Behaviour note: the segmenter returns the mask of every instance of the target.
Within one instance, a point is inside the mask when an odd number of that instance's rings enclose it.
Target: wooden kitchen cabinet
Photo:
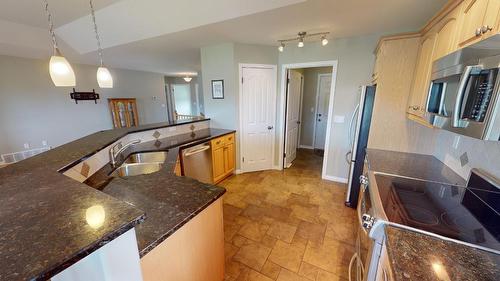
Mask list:
[[[432,66],[433,56],[436,39],[436,33],[432,33],[425,36],[420,40],[419,51],[417,62],[415,69],[414,77],[408,102],[407,113],[414,115],[418,117],[422,117],[425,110],[425,104],[428,91]]]
[[[235,141],[234,143],[235,134],[234,133],[214,139],[211,141],[212,151],[213,178],[213,182],[217,183],[233,173],[235,170]]]
[[[453,10],[446,16],[440,21],[439,21],[433,29],[435,29],[436,39],[435,46],[433,54],[433,60],[438,59],[456,50],[457,46],[457,36],[456,36],[459,25],[460,8],[458,8]]]
[[[461,27],[459,33],[459,47],[463,47],[479,41],[497,33],[498,31],[498,20],[500,5],[500,0],[466,0],[462,2],[461,11]]]

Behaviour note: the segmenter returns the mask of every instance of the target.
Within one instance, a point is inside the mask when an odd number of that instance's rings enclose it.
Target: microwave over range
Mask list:
[[[500,35],[496,35],[483,41],[457,51],[435,61],[432,68],[431,82],[427,99],[425,119],[430,125],[463,135],[484,140],[500,141],[500,75],[499,71],[500,65]]]

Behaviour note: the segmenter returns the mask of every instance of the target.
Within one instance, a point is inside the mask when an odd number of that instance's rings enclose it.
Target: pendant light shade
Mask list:
[[[105,67],[102,66],[98,68],[97,73],[97,78],[98,84],[100,88],[113,88],[113,79],[109,71],[109,70]]]
[[[113,79],[109,71],[103,64],[103,54],[101,45],[101,41],[96,23],[95,12],[92,0],[90,0],[89,3],[91,11],[91,15],[93,23],[94,30],[96,38],[98,50],[98,57],[100,62],[100,66],[97,70],[97,81],[100,88],[113,88]]]
[[[67,60],[61,54],[57,48],[54,55],[50,59],[49,66],[49,70],[50,76],[53,82],[56,87],[74,87],[76,84],[76,80],[74,72],[71,66]]]
[[[62,55],[57,46],[57,42],[53,28],[52,16],[49,10],[48,4],[47,0],[44,0],[44,5],[47,18],[49,26],[49,31],[51,38],[54,52],[50,59],[49,64],[49,72],[51,79],[56,87],[75,87],[76,83],[76,80],[74,72],[71,66],[64,56]]]
[[[192,77],[187,77],[189,76],[183,78],[185,82],[189,83],[192,79]]]

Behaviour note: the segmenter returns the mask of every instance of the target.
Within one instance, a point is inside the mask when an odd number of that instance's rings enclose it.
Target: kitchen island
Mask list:
[[[190,179],[178,177],[173,173],[173,168],[179,149],[233,131],[211,129],[201,125],[209,119],[169,123],[161,123],[125,129],[118,129],[99,132],[69,143],[0,170],[0,187],[3,191],[0,197],[0,252],[2,256],[0,275],[0,280],[26,279],[41,280],[48,279],[86,257],[128,231],[136,228],[138,245],[136,246],[142,257],[222,196],[226,190]],[[87,163],[96,155],[127,135],[152,132],[156,135],[159,130],[166,129],[174,131],[172,127],[183,126],[190,126],[190,134],[180,134],[175,141],[172,136],[156,139],[152,144],[155,150],[168,150],[168,159],[162,170],[153,174],[113,180],[100,191],[63,174],[83,163],[81,173],[90,177]],[[103,211],[102,221],[97,225],[89,222],[88,212],[97,206]],[[129,154],[140,149],[153,149],[147,141],[132,150],[123,152]]]

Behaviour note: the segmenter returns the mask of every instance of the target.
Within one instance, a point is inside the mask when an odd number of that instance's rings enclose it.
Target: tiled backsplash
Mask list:
[[[440,130],[436,130],[435,139],[435,145],[433,155],[441,161],[451,168],[461,176],[466,179],[468,178],[471,168],[479,168],[500,179],[500,142],[484,141],[459,135],[448,131]]]
[[[116,144],[120,142],[124,145],[133,140],[139,139],[143,142],[153,141],[156,139],[160,139],[176,135],[184,134],[199,130],[210,128],[210,120],[180,125],[139,132],[128,134],[102,150],[63,173],[66,175],[80,182],[83,182],[97,171],[109,163],[109,149]]]

